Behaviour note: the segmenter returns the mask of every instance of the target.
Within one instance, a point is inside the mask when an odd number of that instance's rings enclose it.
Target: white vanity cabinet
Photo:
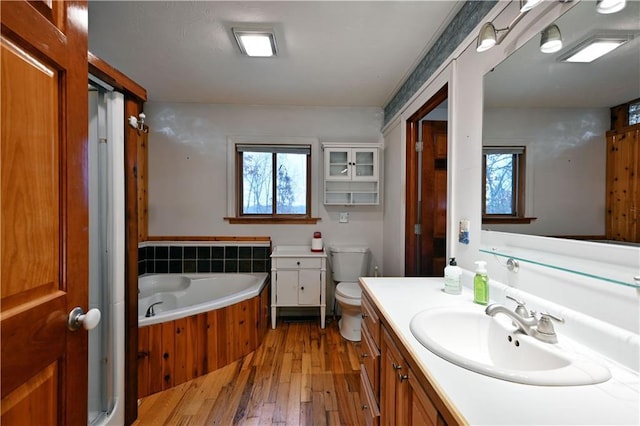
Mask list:
[[[323,147],[324,153],[324,205],[376,205],[380,203],[380,146],[376,144],[352,144],[324,143]]]
[[[271,256],[272,262],[271,277],[272,281],[271,294],[271,306],[272,328],[276,327],[276,315],[278,307],[320,307],[321,328],[325,328],[326,296],[326,251],[312,252],[310,246],[276,246]]]

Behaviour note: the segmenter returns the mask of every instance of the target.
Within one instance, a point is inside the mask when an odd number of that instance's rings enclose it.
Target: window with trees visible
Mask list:
[[[238,217],[275,218],[309,218],[311,214],[310,209],[310,169],[311,147],[307,145],[260,145],[236,144],[237,195]]]
[[[506,221],[513,219],[524,218],[525,160],[525,147],[508,147],[483,147],[483,222],[487,223],[491,219]]]

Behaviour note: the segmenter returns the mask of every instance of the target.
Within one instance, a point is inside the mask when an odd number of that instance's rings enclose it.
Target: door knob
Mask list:
[[[81,307],[76,307],[69,313],[68,324],[68,328],[72,331],[76,331],[80,329],[80,326],[86,330],[91,330],[97,326],[101,318],[101,314],[100,310],[95,308],[91,309],[85,314]]]

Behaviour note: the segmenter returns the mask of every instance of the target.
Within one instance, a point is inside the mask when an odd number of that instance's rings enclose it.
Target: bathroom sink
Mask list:
[[[611,376],[607,368],[580,355],[564,349],[559,345],[541,342],[532,337],[520,333],[516,333],[510,319],[504,315],[487,316],[481,306],[471,306],[445,307],[429,309],[415,315],[410,324],[411,332],[420,343],[430,351],[452,363],[481,374],[508,381],[533,385],[562,386],[596,384],[608,380]]]

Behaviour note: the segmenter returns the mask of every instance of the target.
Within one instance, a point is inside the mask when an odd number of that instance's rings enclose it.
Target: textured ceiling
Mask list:
[[[462,6],[464,1],[256,1],[195,1],[127,1],[89,1],[89,50],[127,75],[147,89],[149,101],[197,102],[232,104],[342,106],[384,106]],[[267,24],[275,29],[279,52],[277,58],[249,58],[241,56],[231,33],[231,27],[238,24]]]

